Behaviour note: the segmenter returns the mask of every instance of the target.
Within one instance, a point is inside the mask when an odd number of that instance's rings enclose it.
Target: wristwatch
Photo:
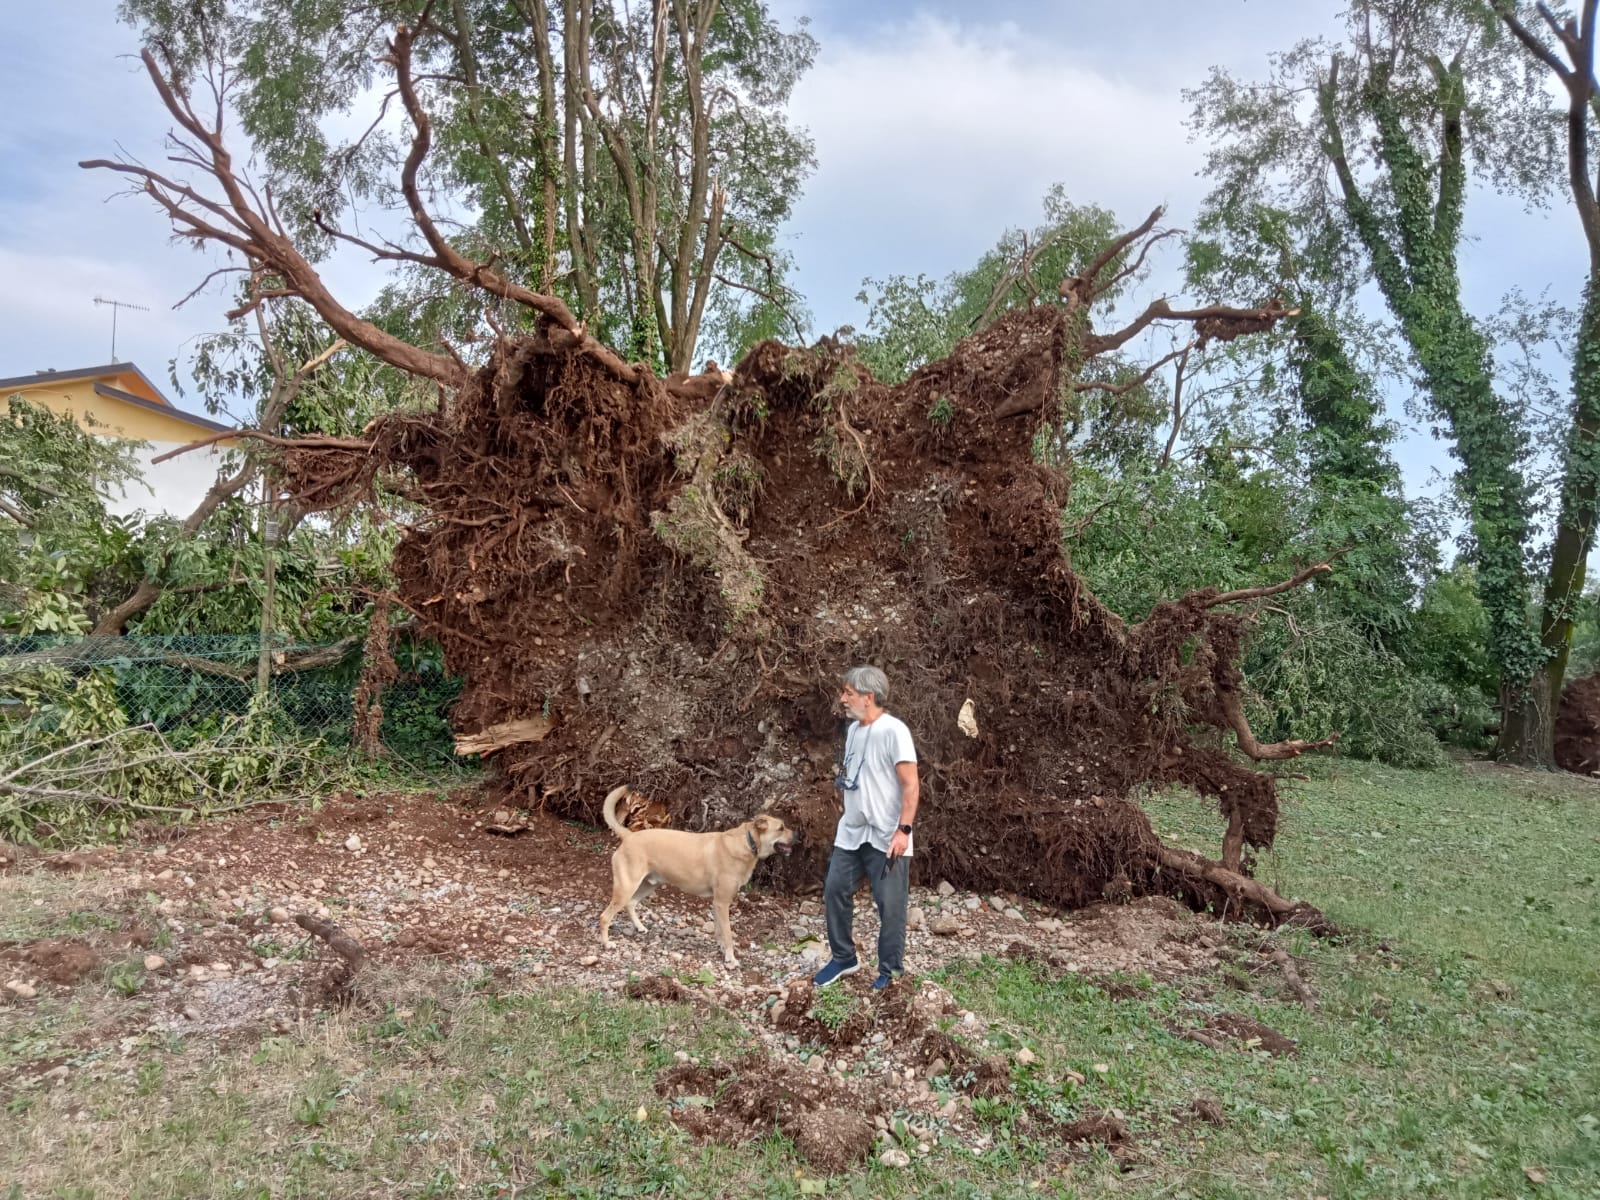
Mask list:
[[[902,824],[898,826],[899,831],[909,835],[913,832],[913,826],[910,824]]]

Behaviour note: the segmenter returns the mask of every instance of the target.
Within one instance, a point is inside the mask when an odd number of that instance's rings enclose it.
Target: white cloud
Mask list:
[[[970,263],[1008,226],[1037,224],[1043,193],[1059,181],[1076,202],[1106,205],[1134,223],[1159,203],[1188,209],[1199,196],[1199,150],[1186,141],[1181,100],[1169,77],[1155,87],[1073,60],[1059,44],[1039,44],[1014,25],[969,26],[923,16],[844,41],[824,40],[818,63],[795,90],[793,117],[809,129],[817,144],[820,169],[808,184],[793,224],[801,281],[824,328],[847,319],[861,277],[897,272],[942,274]]]

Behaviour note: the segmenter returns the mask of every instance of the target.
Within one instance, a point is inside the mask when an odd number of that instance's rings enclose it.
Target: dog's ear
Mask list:
[[[759,815],[752,819],[752,826],[757,833],[765,833],[772,827],[772,821],[764,815]]]

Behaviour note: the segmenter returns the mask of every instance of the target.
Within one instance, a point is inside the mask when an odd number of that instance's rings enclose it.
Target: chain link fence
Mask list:
[[[262,646],[258,634],[96,637],[35,634],[0,637],[0,719],[27,720],[31,687],[49,671],[73,680],[97,674],[112,679],[116,704],[130,726],[149,724],[169,736],[200,739],[221,729],[227,719],[248,713],[261,685]],[[334,749],[350,745],[354,732],[353,696],[362,671],[364,636],[328,643],[272,643],[266,649],[265,685],[276,725],[288,739],[318,739]],[[448,711],[460,689],[460,681],[445,675],[435,648],[402,640],[394,655],[401,675],[383,691],[382,741],[400,757],[421,764],[454,760]]]

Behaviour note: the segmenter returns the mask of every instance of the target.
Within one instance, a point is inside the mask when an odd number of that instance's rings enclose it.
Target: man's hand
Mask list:
[[[893,861],[905,853],[909,846],[910,836],[904,832],[897,829],[893,835],[887,853],[888,861]]]

